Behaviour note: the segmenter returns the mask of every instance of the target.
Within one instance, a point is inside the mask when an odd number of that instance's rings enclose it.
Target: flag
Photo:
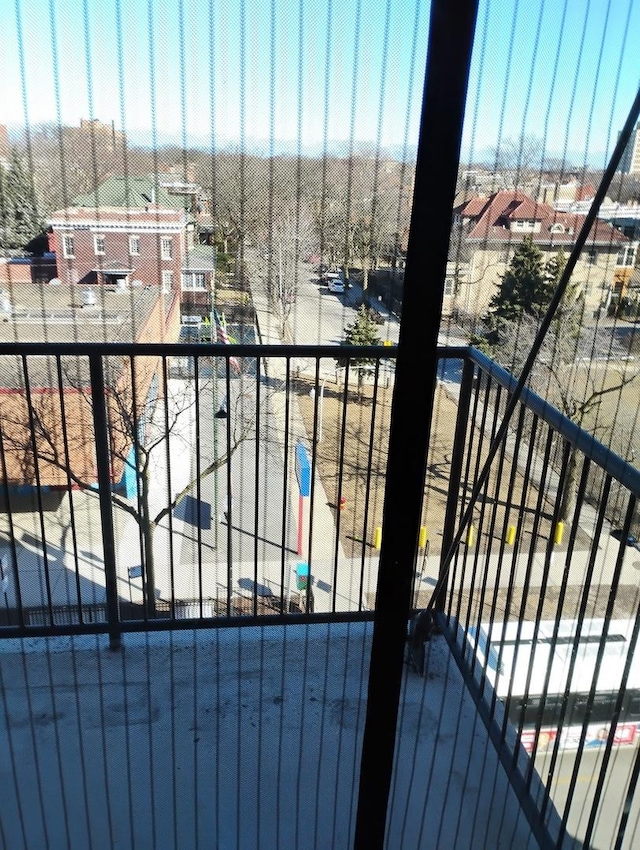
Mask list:
[[[215,309],[214,313],[216,328],[216,342],[219,344],[230,345],[230,339],[226,329],[226,320]],[[239,361],[234,357],[229,357],[229,363],[231,367],[236,374],[240,373],[241,369]]]

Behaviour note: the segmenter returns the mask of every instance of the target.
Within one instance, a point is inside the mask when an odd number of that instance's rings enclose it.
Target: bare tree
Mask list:
[[[530,378],[531,388],[547,399],[579,426],[601,439],[610,442],[616,426],[618,404],[614,407],[615,417],[607,416],[605,401],[612,398],[619,402],[624,388],[637,378],[637,372],[629,368],[628,362],[615,354],[609,339],[596,329],[585,328],[582,323],[584,304],[582,297],[576,296],[562,307],[541,349]],[[491,350],[495,359],[518,375],[526,355],[531,349],[538,327],[538,319],[524,313],[518,320],[503,323],[500,330],[500,340]],[[561,502],[560,519],[566,521],[570,519],[575,507],[578,478],[578,455],[571,449]]]
[[[110,459],[114,482],[120,481],[128,468],[136,481],[136,496],[129,498],[115,486],[111,493],[112,504],[133,519],[140,528],[144,577],[144,602],[148,616],[155,612],[156,580],[153,541],[156,529],[197,484],[225,465],[253,431],[255,423],[242,392],[229,411],[230,440],[221,440],[222,450],[206,458],[197,474],[191,470],[186,484],[177,492],[169,492],[162,506],[157,508],[157,490],[170,487],[168,481],[159,479],[158,461],[166,452],[169,439],[189,444],[185,429],[188,419],[198,414],[194,379],[174,381],[161,377],[160,384],[167,394],[158,399],[150,388],[156,385],[159,364],[156,358],[137,358],[135,366],[114,357],[107,362],[105,399],[109,424]],[[67,363],[62,371],[62,384],[53,391],[31,394],[30,403],[24,394],[15,397],[5,410],[2,438],[5,452],[14,471],[19,469],[22,483],[36,480],[35,471],[38,466],[40,480],[68,481],[87,493],[95,495],[95,457],[93,453],[93,398],[85,370],[78,364]],[[205,380],[198,389],[200,397],[208,385]]]

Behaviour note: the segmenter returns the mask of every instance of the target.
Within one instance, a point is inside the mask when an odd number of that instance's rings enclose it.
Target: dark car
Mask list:
[[[638,542],[635,536],[631,534],[628,534],[625,542],[627,546],[637,548],[637,544]],[[611,531],[611,536],[615,539],[621,541],[623,540],[623,529],[615,529]]]

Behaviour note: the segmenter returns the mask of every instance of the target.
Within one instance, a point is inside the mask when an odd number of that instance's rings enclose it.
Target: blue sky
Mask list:
[[[220,143],[271,139],[309,148],[330,140],[372,142],[397,149],[416,143],[428,27],[429,3],[413,0],[232,0],[169,2],[165,0],[0,0],[4,50],[0,63],[4,91],[0,104],[0,122],[12,125],[49,120],[77,124],[82,116],[111,121],[138,140],[155,129],[159,140],[186,138],[189,143]],[[524,132],[546,137],[546,153],[579,155],[596,164],[614,141],[639,83],[636,40],[640,29],[640,0],[482,0],[480,7],[463,149],[479,156],[504,139]],[[18,34],[20,27],[24,49],[20,51]]]

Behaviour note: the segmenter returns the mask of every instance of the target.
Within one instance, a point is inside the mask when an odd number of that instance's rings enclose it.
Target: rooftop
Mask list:
[[[164,297],[157,287],[136,286],[121,290],[114,287],[85,287],[81,286],[25,283],[13,285],[4,291],[0,301],[0,342],[135,342],[159,298]],[[89,291],[92,296],[93,303],[85,303],[85,295]]]
[[[359,754],[365,722],[371,623],[329,624],[235,629],[126,636],[124,655],[108,651],[104,637],[10,640],[0,643],[6,724],[0,727],[0,743],[14,765],[16,782],[0,796],[0,814],[6,846],[93,848],[132,847],[294,847],[343,848],[352,846],[358,790]],[[504,847],[533,848],[537,846],[457,668],[442,638],[431,643],[427,679],[405,676],[388,831],[388,847]],[[44,820],[34,813],[58,813]]]
[[[133,209],[138,208],[145,208],[151,204],[183,211],[184,201],[181,196],[170,193],[167,188],[154,178],[130,176],[114,176],[107,179],[98,186],[96,191],[76,196],[72,201],[72,206],[87,207],[112,207]]]

